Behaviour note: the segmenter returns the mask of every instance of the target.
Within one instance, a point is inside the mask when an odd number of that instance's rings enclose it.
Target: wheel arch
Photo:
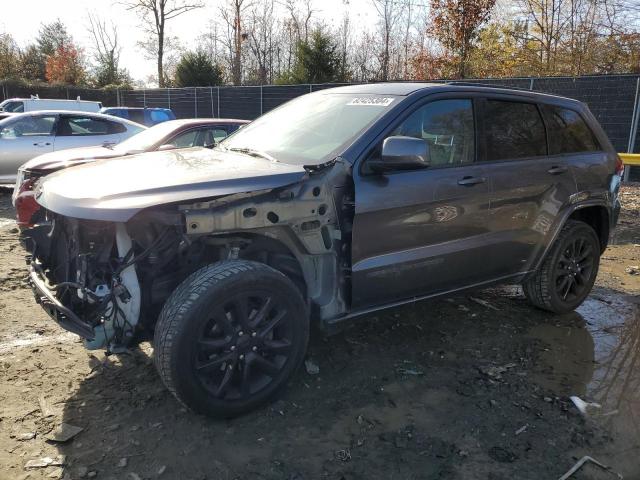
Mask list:
[[[212,248],[219,248],[218,258],[237,258],[255,261],[272,267],[291,279],[300,290],[304,299],[310,303],[312,316],[322,319],[331,318],[344,314],[347,310],[344,282],[336,280],[341,276],[338,254],[333,248],[322,254],[308,252],[300,239],[288,227],[272,227],[261,229],[209,236],[206,241]]]
[[[546,245],[533,264],[525,278],[529,277],[531,273],[537,271],[544,261],[561,231],[568,221],[573,220],[581,221],[594,228],[599,240],[602,254],[607,247],[610,230],[610,220],[609,210],[605,203],[593,201],[591,202],[585,202],[571,205],[561,214],[548,233]]]
[[[599,239],[601,253],[603,253],[608,244],[610,229],[610,220],[609,213],[606,207],[602,205],[589,205],[581,208],[579,207],[573,210],[570,214],[567,220],[575,220],[584,222],[594,229]]]

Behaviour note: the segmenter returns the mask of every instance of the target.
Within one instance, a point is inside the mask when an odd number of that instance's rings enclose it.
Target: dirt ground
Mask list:
[[[614,243],[605,252],[595,291],[578,311],[561,317],[530,308],[517,287],[492,289],[445,300],[419,303],[361,319],[333,338],[313,337],[308,357],[319,366],[319,375],[300,371],[280,401],[232,421],[215,421],[187,412],[163,387],[151,362],[152,347],[146,343],[132,353],[105,357],[103,352],[87,352],[73,335],[64,333],[39,309],[24,281],[25,270],[7,190],[0,197],[0,479],[50,478],[145,479],[278,479],[282,480],[341,479],[557,479],[587,454],[628,479],[640,479],[640,208],[640,183],[623,188],[624,209]],[[588,463],[570,479],[613,479],[617,476]],[[48,440],[63,422],[84,430],[65,443]],[[573,395],[602,405],[583,418],[568,397]]]

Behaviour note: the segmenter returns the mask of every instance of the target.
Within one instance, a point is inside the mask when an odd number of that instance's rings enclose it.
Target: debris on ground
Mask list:
[[[42,393],[38,398],[38,402],[43,416],[46,417],[52,416],[54,415],[54,411],[50,403],[45,397]]]
[[[66,457],[63,455],[59,455],[55,457],[42,457],[37,459],[33,459],[26,462],[25,469],[30,469],[45,468],[51,466],[63,466],[66,461]]]
[[[67,423],[63,423],[46,436],[47,440],[58,443],[63,443],[67,442],[83,431],[84,428],[73,425]]]
[[[625,272],[631,275],[640,275],[640,267],[636,265],[632,266],[627,266],[629,267],[625,268]]]
[[[315,375],[319,374],[320,370],[318,365],[311,359],[307,359],[304,363],[305,364],[305,368],[308,374],[311,375]]]
[[[530,425],[526,424],[520,428],[519,429],[515,431],[515,435],[517,436],[525,432],[529,426]]]
[[[410,369],[400,368],[396,371],[400,374],[403,375],[417,376],[421,376],[424,375],[424,372],[420,370],[409,368]]]
[[[594,402],[586,402],[577,396],[570,396],[570,399],[582,415],[585,416],[591,415],[597,410],[599,410],[603,407],[599,404]]]
[[[514,363],[510,363],[503,366],[482,366],[477,369],[483,374],[495,380],[502,380],[502,374],[506,372],[510,369],[515,367],[517,365]]]
[[[482,299],[475,297],[469,297],[469,300],[474,302],[486,308],[491,309],[495,311],[500,311],[500,309],[489,302],[483,299]]]
[[[496,446],[491,448],[488,453],[489,453],[489,457],[498,462],[503,463],[511,463],[517,460],[518,456],[511,451],[503,447]]]
[[[335,456],[337,460],[344,462],[351,460],[351,453],[349,449],[343,449],[335,452]]]
[[[564,475],[559,478],[559,480],[566,480],[572,476],[575,473],[584,465],[589,461],[602,469],[607,471],[613,475],[617,476],[617,478],[622,480],[623,476],[613,471],[608,467],[589,456],[584,456],[568,471]]]

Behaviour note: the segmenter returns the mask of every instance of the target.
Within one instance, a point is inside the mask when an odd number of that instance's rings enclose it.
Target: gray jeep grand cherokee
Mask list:
[[[28,234],[30,277],[37,301],[61,326],[83,337],[87,348],[117,352],[153,334],[155,362],[164,383],[181,402],[196,411],[215,416],[234,416],[257,406],[279,392],[304,358],[311,319],[328,330],[345,320],[378,309],[498,283],[520,283],[534,306],[561,314],[577,307],[589,293],[619,211],[618,194],[622,165],[609,140],[585,105],[569,99],[523,91],[467,85],[399,83],[340,87],[306,95],[277,108],[231,136],[213,150],[195,149],[151,153],[75,167],[46,177],[35,190],[38,203],[46,210],[46,219]]]

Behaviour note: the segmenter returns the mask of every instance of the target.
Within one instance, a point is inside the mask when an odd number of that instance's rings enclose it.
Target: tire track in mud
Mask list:
[[[78,341],[77,335],[69,332],[63,332],[65,333],[50,335],[26,334],[23,336],[7,339],[0,341],[0,355],[10,354],[12,352],[17,349],[24,348],[29,348],[61,344],[69,344]]]

